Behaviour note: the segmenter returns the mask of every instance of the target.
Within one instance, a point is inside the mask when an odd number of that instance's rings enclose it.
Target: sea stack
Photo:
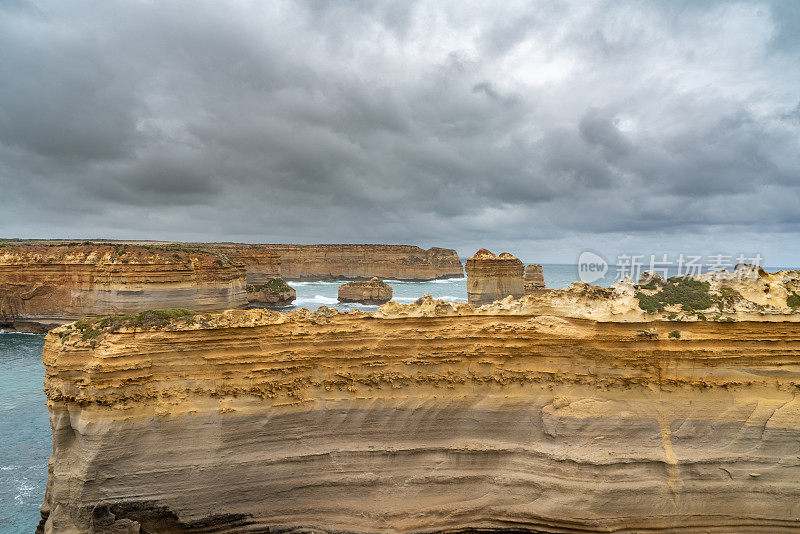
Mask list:
[[[545,289],[545,285],[542,266],[539,264],[530,264],[525,267],[524,282],[524,291],[526,295],[538,294]]]
[[[296,298],[296,291],[281,278],[274,278],[267,281],[263,284],[247,285],[247,295],[249,305],[256,307],[267,306],[289,306]]]
[[[378,305],[383,304],[391,300],[393,293],[393,288],[377,277],[374,277],[368,281],[355,281],[344,284],[339,287],[338,294],[338,301],[344,303],[356,303],[374,305]]]
[[[524,295],[523,275],[524,271],[523,263],[516,257],[508,253],[502,253],[496,256],[491,252],[485,249],[481,249],[466,261],[468,303],[475,305],[482,305],[511,296],[518,298]]]

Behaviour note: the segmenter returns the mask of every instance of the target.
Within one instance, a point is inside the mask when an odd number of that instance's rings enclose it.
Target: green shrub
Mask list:
[[[147,310],[134,314],[104,317],[92,320],[80,320],[74,323],[73,327],[81,333],[81,339],[85,341],[97,337],[106,331],[113,332],[125,327],[134,327],[147,328],[165,326],[175,319],[186,318],[191,322],[196,313],[190,310],[177,308],[158,310]],[[73,332],[72,328],[68,328],[60,334],[63,340]]]
[[[292,289],[283,279],[279,278],[271,279],[266,282],[267,283],[256,285],[250,285],[246,286],[247,292],[255,292],[265,290],[272,292],[284,292],[289,291]]]
[[[687,277],[672,277],[663,284],[658,292],[653,295],[649,296],[641,292],[636,293],[640,308],[650,313],[657,311],[663,311],[666,305],[680,305],[683,310],[689,312],[707,309],[715,304],[709,291],[711,286],[708,282],[700,281]]]
[[[728,287],[721,287],[718,295],[714,297],[714,299],[719,310],[722,311],[726,307],[732,307],[736,301],[742,298],[741,294],[737,291],[732,288]]]
[[[637,336],[639,337],[643,337],[649,339],[657,339],[658,337],[658,333],[654,331],[650,330],[638,330],[637,332]]]
[[[672,339],[680,339],[681,337],[680,331],[674,330],[668,333],[668,337]]]
[[[792,294],[787,297],[787,306],[791,307],[794,310],[800,307],[800,296],[796,292],[792,292]]]
[[[75,328],[80,331],[82,340],[86,340],[94,338],[100,335],[101,331],[98,329],[94,328],[93,324],[85,320],[80,320],[74,323]]]
[[[664,305],[657,299],[653,296],[647,295],[641,292],[637,292],[636,297],[639,302],[639,307],[648,313],[653,313],[664,310]]]

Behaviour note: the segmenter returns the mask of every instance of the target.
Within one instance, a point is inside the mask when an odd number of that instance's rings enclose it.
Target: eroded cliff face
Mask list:
[[[524,285],[523,281],[524,267],[519,259],[508,253],[503,253],[496,255],[485,249],[481,249],[466,261],[465,269],[467,277],[467,297],[470,304],[480,305],[490,303],[510,296],[514,298],[521,297],[524,293]]]
[[[417,281],[463,277],[463,267],[456,252],[452,249],[432,248],[426,250],[415,246],[403,245],[264,245],[280,255],[282,277],[287,280],[317,281],[322,280],[358,280],[376,277],[383,279]]]
[[[89,340],[73,325],[48,333],[45,346],[46,386],[54,442],[41,528],[45,532],[243,532],[311,530],[317,532],[419,532],[482,529],[547,532],[644,531],[727,532],[786,532],[800,529],[800,324],[793,322],[704,322],[636,321],[635,300],[616,289],[600,294],[588,285],[479,307],[424,298],[409,306],[390,302],[374,313],[248,310],[184,317],[161,326],[110,325]],[[571,317],[541,313],[570,303],[575,306]]]
[[[204,252],[160,249],[146,246],[89,244],[56,246],[38,245],[0,246],[0,321],[7,323],[57,323],[84,317],[131,313],[153,308],[188,308],[198,311],[215,311],[246,306],[244,269],[241,265]]]
[[[260,285],[268,283],[272,280],[281,278],[281,264],[280,255],[275,251],[263,245],[243,244],[217,244],[211,245],[199,244],[198,246],[213,253],[221,253],[236,261],[241,262],[245,267],[247,284],[254,285]]]

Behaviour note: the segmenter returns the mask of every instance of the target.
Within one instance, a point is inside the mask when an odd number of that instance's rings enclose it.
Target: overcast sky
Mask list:
[[[1,1],[0,6],[0,235],[7,237],[95,237],[209,241],[405,243],[455,248],[465,257],[481,247],[514,252],[527,261],[572,262],[587,247],[613,259],[618,253],[761,253],[769,266],[800,264],[800,2],[603,1],[479,2],[236,1]]]

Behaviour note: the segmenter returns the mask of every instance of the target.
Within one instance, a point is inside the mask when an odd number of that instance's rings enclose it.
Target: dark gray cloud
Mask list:
[[[388,2],[326,1],[254,3],[207,1],[56,3],[17,0],[0,6],[0,234],[25,237],[98,236],[129,238],[312,242],[402,242],[456,247],[464,255],[482,246],[508,249],[534,261],[572,261],[584,247],[606,252],[760,252],[773,264],[800,264],[800,68],[800,8],[795,1],[632,2]]]

